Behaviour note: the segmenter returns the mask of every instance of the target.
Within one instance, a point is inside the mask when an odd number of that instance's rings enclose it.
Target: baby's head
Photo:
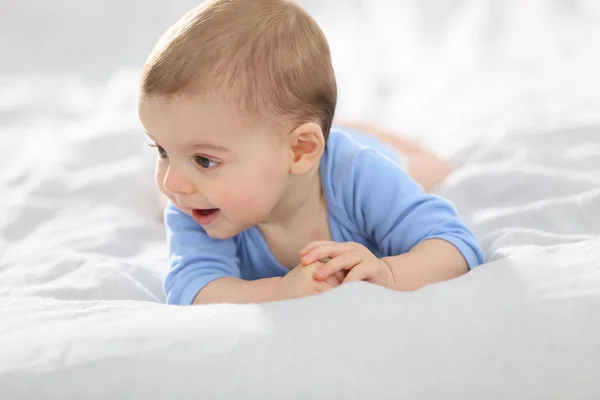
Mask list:
[[[327,41],[315,21],[294,2],[285,0],[209,0],[186,15],[162,36],[144,67],[140,88],[139,116],[148,134],[157,146],[159,153],[156,170],[157,185],[172,202],[203,225],[209,235],[216,238],[228,238],[250,227],[285,214],[291,194],[304,186],[307,179],[318,176],[318,166],[333,119],[336,102],[336,84]]]

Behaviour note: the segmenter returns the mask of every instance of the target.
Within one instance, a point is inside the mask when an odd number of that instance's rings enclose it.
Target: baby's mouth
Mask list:
[[[199,224],[204,226],[210,224],[217,219],[220,214],[220,209],[216,208],[210,209],[192,209],[192,216],[195,221]]]
[[[193,210],[196,211],[203,216],[207,216],[212,214],[218,211],[220,209],[216,208],[212,208],[214,209],[197,209]]]

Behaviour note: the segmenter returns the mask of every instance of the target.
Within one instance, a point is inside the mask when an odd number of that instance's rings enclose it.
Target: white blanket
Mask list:
[[[101,86],[77,77],[0,76],[0,322],[0,399],[213,398],[297,399],[318,398],[500,399],[511,398],[600,399],[600,169],[600,85],[597,79],[599,32],[592,27],[600,15],[591,2],[577,2],[579,10],[562,10],[543,2],[507,2],[504,25],[484,21],[487,7],[498,2],[461,2],[436,29],[419,34],[421,28],[389,23],[371,26],[381,30],[400,29],[427,49],[435,32],[448,40],[438,50],[461,48],[473,71],[452,63],[453,54],[438,59],[425,51],[412,61],[445,66],[443,79],[431,68],[424,68],[418,82],[408,85],[412,75],[400,68],[395,77],[385,67],[375,71],[369,85],[343,86],[364,91],[381,81],[392,92],[368,94],[370,105],[344,100],[341,104],[341,117],[361,116],[422,134],[421,140],[442,151],[465,145],[468,137],[481,139],[454,155],[458,170],[438,192],[452,200],[476,233],[490,262],[459,279],[429,286],[412,293],[393,292],[363,283],[349,285],[316,297],[263,305],[165,306],[161,283],[166,270],[166,251],[152,178],[154,151],[147,148],[135,115],[135,71],[122,70]],[[539,64],[519,44],[523,26],[518,21],[537,10],[533,33],[564,32],[554,47],[538,49]],[[336,38],[334,18],[329,28],[342,65],[346,48],[340,45],[359,16],[384,18],[385,2],[376,0],[367,12],[354,10]],[[422,10],[425,23],[435,16],[424,2],[386,3],[405,23]],[[352,64],[340,73],[341,82],[350,83],[374,64]],[[466,39],[490,31],[496,53],[479,52],[481,44]],[[521,67],[503,71],[485,68],[493,53],[496,61],[508,57]],[[399,67],[398,52],[381,53],[388,65]],[[401,51],[410,51],[409,40],[399,37]],[[469,126],[468,135],[456,136],[458,129]],[[507,125],[527,127],[505,133]],[[558,71],[571,71],[570,80]],[[392,106],[409,113],[393,113]]]

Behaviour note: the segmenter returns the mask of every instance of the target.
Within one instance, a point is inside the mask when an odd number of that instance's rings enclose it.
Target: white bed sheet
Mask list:
[[[499,398],[595,399],[600,397],[600,139],[600,53],[600,9],[594,1],[529,2],[461,1],[436,14],[440,4],[432,1],[374,2],[364,9],[361,2],[328,3],[328,8],[305,3],[319,18],[331,39],[340,81],[340,117],[371,120],[407,132],[442,153],[453,154],[459,170],[438,192],[451,199],[476,232],[490,263],[461,278],[410,293],[395,293],[365,284],[353,284],[317,297],[264,305],[223,305],[187,308],[165,306],[161,283],[166,270],[165,245],[152,181],[153,151],[147,148],[135,116],[135,69],[122,68],[105,83],[74,76],[5,73],[0,76],[0,301],[0,398],[260,398]]]

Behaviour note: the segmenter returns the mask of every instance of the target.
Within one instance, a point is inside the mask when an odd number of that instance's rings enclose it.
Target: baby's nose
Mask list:
[[[174,195],[181,194],[190,195],[188,194],[193,194],[196,190],[194,183],[189,179],[185,175],[179,168],[175,168],[169,167],[164,177],[163,182],[163,186],[166,191]]]

